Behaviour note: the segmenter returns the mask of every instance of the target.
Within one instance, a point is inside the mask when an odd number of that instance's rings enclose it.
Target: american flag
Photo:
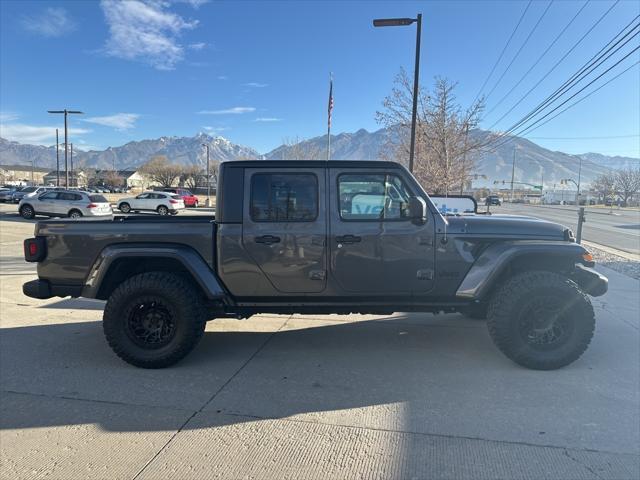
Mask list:
[[[330,82],[329,100],[328,103],[328,127],[330,130],[331,124],[331,119],[332,111],[334,104],[333,96],[332,92],[333,84],[333,80],[331,77]]]

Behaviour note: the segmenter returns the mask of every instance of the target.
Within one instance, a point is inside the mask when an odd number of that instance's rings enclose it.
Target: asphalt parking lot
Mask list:
[[[580,360],[563,369],[549,372],[529,371],[510,362],[492,345],[484,323],[461,315],[397,314],[390,316],[259,316],[246,320],[216,320],[209,323],[203,340],[191,355],[175,367],[162,370],[139,370],[119,360],[106,345],[101,329],[102,302],[77,299],[32,300],[21,293],[21,284],[35,277],[35,267],[22,261],[22,240],[33,233],[33,222],[21,220],[8,206],[0,206],[0,478],[105,479],[303,478],[314,479],[377,478],[632,479],[640,476],[640,282],[600,266],[610,280],[610,293],[593,301],[598,321],[594,341]]]

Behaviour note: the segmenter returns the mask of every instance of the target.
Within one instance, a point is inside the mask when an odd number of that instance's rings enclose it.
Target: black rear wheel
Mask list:
[[[20,209],[20,215],[25,219],[33,219],[35,216],[35,212],[32,206],[27,204],[24,204]]]
[[[201,297],[198,292],[179,276],[164,272],[151,272],[134,276],[124,282],[111,294],[105,309],[103,319],[103,327],[107,341],[116,354],[130,364],[145,368],[162,368],[175,364],[192,350],[203,335],[206,322],[206,316]]]
[[[169,214],[169,210],[166,206],[162,205],[160,205],[157,209],[158,214],[164,216]]]
[[[491,337],[496,345],[508,358],[525,367],[540,370],[548,370],[560,368],[573,362],[583,354],[592,339],[595,327],[595,315],[589,299],[573,281],[557,273],[540,271],[533,271],[519,274],[510,279],[494,294],[489,306],[487,323]]]
[[[118,207],[119,210],[123,213],[129,213],[131,210],[131,208],[129,204],[125,202],[122,202]]]

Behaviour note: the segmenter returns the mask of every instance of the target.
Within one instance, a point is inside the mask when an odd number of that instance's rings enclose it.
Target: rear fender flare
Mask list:
[[[178,261],[191,275],[209,300],[221,300],[226,299],[228,295],[222,283],[202,257],[190,247],[178,245],[151,245],[139,244],[137,245],[113,245],[107,247],[99,254],[89,272],[82,293],[82,297],[96,298],[108,272],[115,261],[123,259],[146,258],[164,258]]]

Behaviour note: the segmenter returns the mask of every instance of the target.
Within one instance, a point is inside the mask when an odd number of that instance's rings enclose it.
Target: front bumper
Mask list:
[[[576,264],[576,268],[572,278],[584,291],[590,295],[595,297],[604,295],[608,290],[608,279],[597,271],[581,264]]]
[[[52,285],[48,280],[36,279],[23,284],[23,293],[29,297],[39,299],[48,299],[54,297],[65,297],[69,296],[74,297],[79,297],[82,291],[82,285]]]

